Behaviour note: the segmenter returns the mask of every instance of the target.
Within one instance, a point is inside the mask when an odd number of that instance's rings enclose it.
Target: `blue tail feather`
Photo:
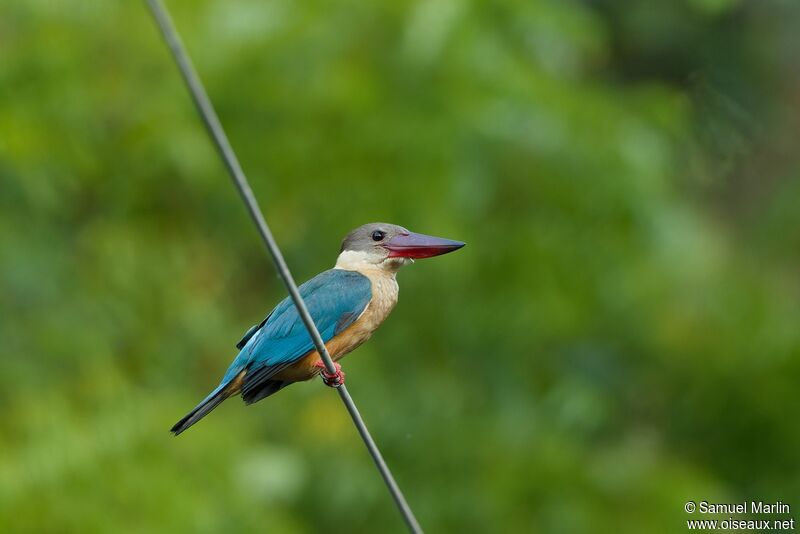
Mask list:
[[[225,400],[230,394],[227,387],[229,383],[222,383],[192,410],[172,427],[171,431],[177,436],[204,417]]]

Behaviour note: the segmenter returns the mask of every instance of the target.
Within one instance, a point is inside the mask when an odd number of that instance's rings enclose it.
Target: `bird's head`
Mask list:
[[[390,271],[397,271],[400,267],[417,259],[432,257],[451,252],[463,247],[466,243],[411,232],[400,226],[387,223],[369,223],[352,230],[343,240],[337,267],[356,270],[360,267],[375,267]]]

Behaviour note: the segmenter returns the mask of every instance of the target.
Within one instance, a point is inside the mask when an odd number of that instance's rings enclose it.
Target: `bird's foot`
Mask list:
[[[319,373],[325,385],[332,387],[339,387],[345,383],[345,373],[342,371],[340,363],[334,362],[336,373],[330,373],[325,366],[323,361],[319,360],[313,366],[321,369]]]

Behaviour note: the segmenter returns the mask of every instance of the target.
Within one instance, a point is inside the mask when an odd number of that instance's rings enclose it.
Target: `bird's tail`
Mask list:
[[[241,375],[230,382],[221,384],[193,409],[170,429],[177,436],[204,417],[230,396],[238,392]]]

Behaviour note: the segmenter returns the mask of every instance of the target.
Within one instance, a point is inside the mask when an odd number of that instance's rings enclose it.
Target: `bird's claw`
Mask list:
[[[324,384],[330,387],[339,387],[345,383],[345,373],[342,371],[340,363],[334,362],[336,373],[330,373],[327,369],[324,363],[320,360],[314,364],[314,366],[320,368],[319,374],[322,378]]]

